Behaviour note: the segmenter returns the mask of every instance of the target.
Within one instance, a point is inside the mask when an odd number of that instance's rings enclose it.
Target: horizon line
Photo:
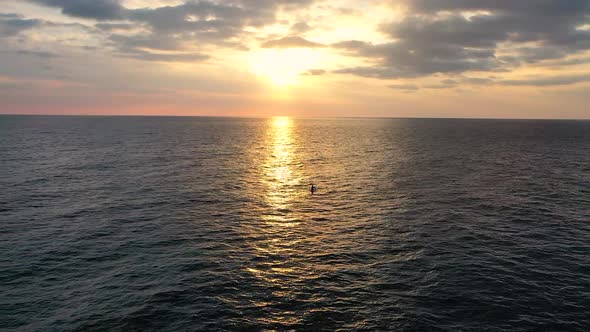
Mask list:
[[[590,121],[590,118],[521,118],[517,117],[513,118],[491,117],[406,117],[384,116],[337,116],[315,117],[280,115],[267,116],[227,115],[172,115],[150,114],[61,114],[57,113],[51,114],[23,113],[0,113],[0,116],[44,116],[67,117],[175,117],[179,118],[183,117],[192,118],[212,118],[257,119],[266,119],[283,117],[297,119],[315,119],[319,120],[324,119],[399,119],[401,120],[406,119],[410,120],[414,119],[435,120],[507,120],[543,120],[566,121]]]

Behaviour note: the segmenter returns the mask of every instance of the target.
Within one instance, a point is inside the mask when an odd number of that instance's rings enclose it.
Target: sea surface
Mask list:
[[[245,330],[472,331],[590,331],[590,121],[396,119],[244,119],[181,117],[106,117],[0,116],[0,330],[35,331],[241,331]],[[311,195],[309,184],[317,184],[318,193]]]

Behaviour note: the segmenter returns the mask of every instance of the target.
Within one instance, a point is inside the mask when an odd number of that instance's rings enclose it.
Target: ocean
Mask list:
[[[0,329],[24,331],[244,331],[276,330],[439,331],[587,331],[590,327],[590,121],[417,119],[337,119],[150,117],[0,116]],[[312,196],[309,185],[315,184],[319,190]]]

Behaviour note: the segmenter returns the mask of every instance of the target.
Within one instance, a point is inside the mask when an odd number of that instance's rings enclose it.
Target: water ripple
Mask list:
[[[0,184],[0,220],[2,227],[0,246],[0,329],[73,331],[136,330],[298,330],[585,331],[590,324],[590,272],[588,256],[590,208],[590,122],[447,120],[309,120],[277,119],[19,117],[1,116],[0,121]],[[311,196],[308,185],[314,182],[320,190]]]

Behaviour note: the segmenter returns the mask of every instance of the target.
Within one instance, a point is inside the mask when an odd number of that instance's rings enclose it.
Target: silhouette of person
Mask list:
[[[311,189],[310,187],[311,194],[314,194],[317,190],[317,188],[315,184],[311,184]]]

